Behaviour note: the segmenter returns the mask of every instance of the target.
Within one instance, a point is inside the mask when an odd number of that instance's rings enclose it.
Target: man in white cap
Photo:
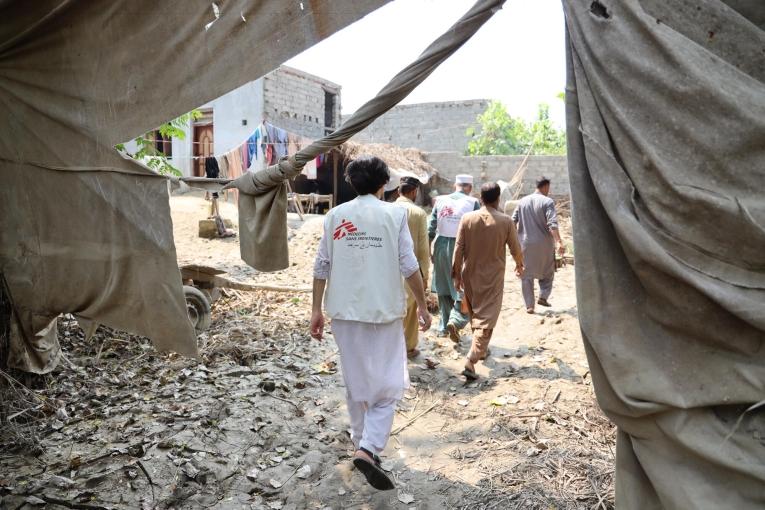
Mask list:
[[[458,228],[463,214],[480,209],[480,204],[476,198],[470,196],[473,186],[473,175],[460,174],[455,177],[455,192],[449,195],[444,195],[437,198],[431,214],[428,231],[429,238],[432,242],[432,254],[433,268],[432,291],[438,295],[439,307],[441,317],[440,334],[444,335],[448,334],[451,340],[456,343],[460,343],[460,330],[468,323],[468,318],[461,313],[461,297],[454,285],[452,277],[452,260]]]

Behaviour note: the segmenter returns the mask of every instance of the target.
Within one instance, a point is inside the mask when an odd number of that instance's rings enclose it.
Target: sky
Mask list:
[[[564,19],[560,0],[508,0],[502,10],[496,14],[465,44],[404,100],[402,104],[471,99],[498,99],[504,103],[511,115],[533,120],[539,103],[549,103],[553,120],[560,129],[564,127],[564,104],[556,96],[565,89]],[[435,39],[461,17],[473,4],[475,0],[394,0],[287,62],[291,66],[341,84],[342,113],[351,113],[372,97],[398,72],[415,59]]]

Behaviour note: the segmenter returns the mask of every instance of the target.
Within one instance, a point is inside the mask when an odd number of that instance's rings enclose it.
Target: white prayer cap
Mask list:
[[[455,184],[468,184],[472,185],[474,180],[472,175],[466,174],[457,174],[455,180]]]
[[[384,191],[387,192],[394,190],[398,188],[400,184],[400,178],[396,176],[391,175],[390,179],[386,185],[384,187]]]

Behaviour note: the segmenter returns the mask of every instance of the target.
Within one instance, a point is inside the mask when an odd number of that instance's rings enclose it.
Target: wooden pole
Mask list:
[[[338,169],[337,158],[337,151],[333,150],[331,153],[332,157],[333,171],[333,200],[332,207],[337,206],[338,202],[338,195],[337,191],[338,183],[338,177],[337,173]]]
[[[291,195],[294,204],[297,212],[301,220],[304,221],[302,206],[298,197],[296,193],[293,193],[291,185],[288,179],[286,182],[289,195]],[[289,204],[289,199],[288,202]]]
[[[11,298],[4,275],[0,271],[0,370],[6,371],[8,368],[8,364],[10,352],[10,330],[12,310]]]

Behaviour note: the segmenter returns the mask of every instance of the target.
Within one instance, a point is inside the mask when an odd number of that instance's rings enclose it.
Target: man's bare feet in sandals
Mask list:
[[[473,381],[478,379],[479,377],[475,370],[475,366],[470,360],[466,360],[462,374],[465,376],[468,381]]]
[[[353,459],[353,464],[365,477],[370,485],[376,489],[381,490],[391,490],[395,488],[394,484],[380,466],[380,458],[365,448],[361,447],[355,453]]]

